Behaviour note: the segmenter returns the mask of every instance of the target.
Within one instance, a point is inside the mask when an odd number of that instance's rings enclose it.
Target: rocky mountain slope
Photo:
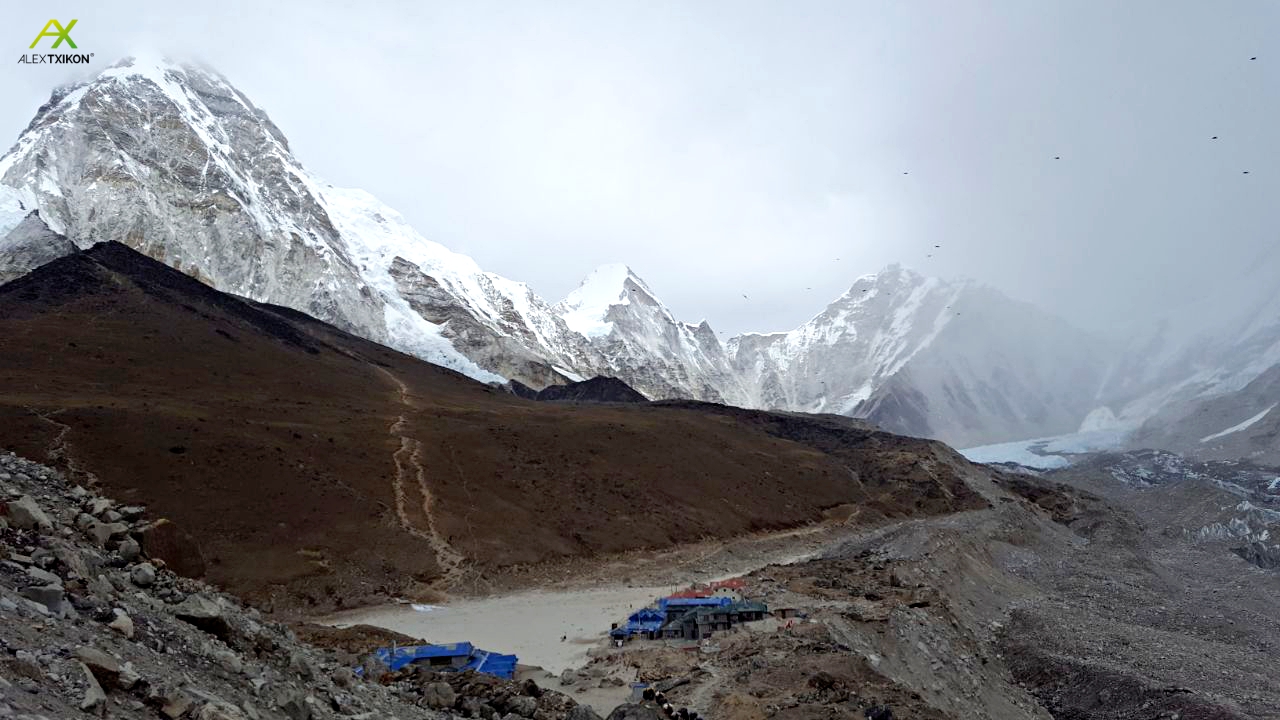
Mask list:
[[[1259,564],[1263,551],[1239,553],[1247,534],[1259,535],[1273,527],[1274,492],[1267,489],[1276,474],[1241,463],[1192,463],[1166,453],[1149,452],[1099,458],[1096,462],[1046,474],[983,473],[976,467],[966,481],[991,504],[987,509],[906,519],[834,534],[813,559],[760,569],[747,576],[745,592],[775,608],[796,608],[801,616],[714,635],[707,652],[691,653],[643,641],[598,656],[596,663],[636,667],[642,678],[663,684],[669,700],[712,718],[878,719],[883,717],[1030,720],[1230,719],[1274,717],[1280,692],[1267,661],[1280,639],[1271,617],[1280,603],[1280,574]]]
[[[292,310],[231,297],[117,243],[104,243],[47,264],[0,289],[0,384],[11,390],[0,397],[0,433],[15,452],[58,464],[81,483],[99,483],[117,498],[151,506],[199,539],[209,579],[256,602],[281,609],[361,602],[361,598],[477,588],[489,569],[577,556],[586,557],[800,525],[853,502],[867,518],[942,512],[981,504],[956,471],[958,458],[937,443],[881,433],[846,419],[732,410],[719,405],[650,403],[570,404],[532,402],[339,330]]]
[[[122,505],[67,481],[55,470],[0,452],[0,586],[0,717],[37,720],[101,717],[177,720],[327,720],[335,718],[442,720],[452,717],[536,717],[540,720],[600,720],[596,713],[558,692],[474,673],[382,672],[367,658],[372,646],[353,653],[340,642],[359,631],[306,633],[326,641],[327,651],[300,641],[293,631],[202,582],[169,571],[153,529],[164,522],[147,517],[147,508]],[[384,645],[413,639],[375,632]],[[360,681],[351,669],[362,662],[369,670]]]
[[[1062,432],[1091,409],[1069,383],[1096,383],[1100,361],[1092,340],[1033,309],[967,283],[944,283],[895,268],[861,280],[810,322],[790,333],[743,336],[722,344],[708,324],[679,321],[640,278],[623,265],[598,268],[566,299],[550,304],[522,284],[481,270],[474,261],[423,238],[396,213],[362,191],[331,187],[307,171],[292,154],[284,134],[253,103],[213,70],[163,61],[129,59],[88,83],[56,90],[0,165],[0,277],[13,277],[69,247],[48,243],[35,253],[29,232],[5,238],[32,209],[56,232],[79,243],[116,240],[226,292],[299,310],[341,328],[487,382],[511,379],[535,388],[601,375],[616,376],[652,399],[687,398],[754,407],[846,413],[870,418],[896,430],[965,444]]]

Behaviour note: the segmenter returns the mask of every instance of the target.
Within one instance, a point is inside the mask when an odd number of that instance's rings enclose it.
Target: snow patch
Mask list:
[[[31,212],[36,208],[34,202],[30,197],[30,193],[18,190],[0,184],[0,241]]]
[[[1231,434],[1245,430],[1261,420],[1276,407],[1275,403],[1258,414],[1236,425],[1216,433],[1206,436],[1200,440],[1201,444],[1207,442],[1221,438]]]
[[[959,450],[969,461],[977,463],[1014,463],[1032,468],[1045,470],[1065,467],[1071,463],[1071,455],[1108,451],[1120,448],[1129,434],[1129,430],[1118,428],[1080,432],[1058,436],[982,446]]]
[[[1101,406],[1091,411],[1085,418],[1078,429],[1081,433],[1094,431],[1114,429],[1121,426],[1121,422],[1110,408],[1105,406]]]
[[[613,329],[612,323],[604,320],[611,306],[631,304],[626,285],[627,279],[636,277],[625,264],[606,264],[595,269],[556,307],[560,316],[571,330],[589,338],[600,338],[608,335]]]

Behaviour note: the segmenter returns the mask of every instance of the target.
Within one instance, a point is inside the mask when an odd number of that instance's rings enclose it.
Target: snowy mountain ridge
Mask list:
[[[64,236],[84,245],[115,239],[224,291],[292,308],[488,383],[516,380],[535,388],[600,375],[616,376],[651,398],[689,398],[753,407],[863,416],[898,432],[935,436],[959,445],[1070,433],[1100,402],[1094,391],[1105,383],[1107,348],[1054,317],[975,283],[928,278],[895,265],[861,278],[807,322],[789,332],[741,335],[722,343],[706,321],[694,325],[677,319],[643,280],[624,264],[600,266],[560,302],[548,303],[524,283],[484,271],[472,260],[420,235],[403,217],[365,191],[334,187],[307,171],[293,155],[283,133],[224,77],[206,68],[154,59],[128,59],[86,83],[56,90],[0,164],[0,244],[23,223],[20,271],[35,258],[68,250],[50,238]],[[1112,375],[1129,403],[1154,393],[1150,379],[1112,367]],[[30,243],[46,243],[55,250],[32,249]]]

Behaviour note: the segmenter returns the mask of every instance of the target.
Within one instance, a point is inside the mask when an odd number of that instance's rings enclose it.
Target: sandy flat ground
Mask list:
[[[483,649],[517,655],[521,664],[539,666],[555,675],[588,662],[588,649],[601,644],[613,622],[624,622],[631,612],[679,588],[669,587],[623,587],[560,591],[535,591],[488,598],[454,600],[446,605],[426,607],[405,604],[355,610],[325,619],[323,623],[340,626],[367,624],[386,628],[436,643],[468,641]]]
[[[541,667],[552,675],[581,667],[589,661],[588,650],[604,645],[612,623],[623,623],[631,612],[696,582],[734,577],[771,564],[788,564],[809,558],[851,531],[850,527],[816,526],[723,542],[711,542],[643,556],[631,555],[524,577],[522,583],[538,582],[540,589],[511,589],[487,596],[456,596],[439,605],[426,606],[403,603],[351,610],[314,621],[341,627],[358,624],[378,626],[436,643],[468,641],[483,649],[517,655],[522,665]],[[632,585],[615,579],[628,576],[636,580]]]

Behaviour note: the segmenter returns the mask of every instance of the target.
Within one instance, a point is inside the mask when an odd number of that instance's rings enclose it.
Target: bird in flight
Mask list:
[[[749,297],[745,294],[744,294],[741,296],[745,299],[749,300]]]
[[[1060,156],[1054,156],[1055,161],[1056,160],[1060,160],[1061,159]]]

